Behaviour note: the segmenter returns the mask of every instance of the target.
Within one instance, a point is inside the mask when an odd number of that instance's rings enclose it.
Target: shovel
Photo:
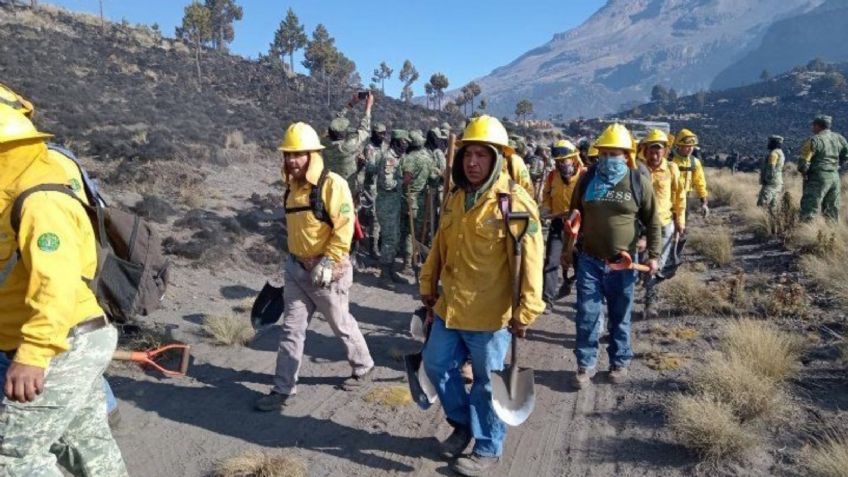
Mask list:
[[[152,350],[144,351],[126,351],[118,350],[113,353],[113,360],[128,361],[152,367],[167,376],[176,377],[182,377],[186,375],[189,366],[190,350],[190,345],[175,343]],[[181,350],[180,365],[178,370],[167,369],[156,362],[156,358],[170,350]]]
[[[284,309],[283,287],[276,287],[267,282],[263,288],[255,299],[251,312],[251,323],[254,329],[257,330],[275,324],[282,316]]]
[[[422,351],[429,338],[432,318],[432,310],[428,308],[426,312],[426,318],[430,323],[425,324],[417,312],[413,316],[410,325],[410,331],[414,338],[423,340],[424,344],[419,352],[412,354],[404,355],[404,363],[411,395],[413,399],[421,409],[426,410],[439,399],[435,388],[422,368]]]
[[[491,374],[493,408],[498,417],[508,425],[517,426],[523,423],[533,411],[535,404],[534,373],[531,368],[519,370],[518,357],[518,348],[519,338],[513,333],[511,344],[511,358],[509,366],[503,371]],[[513,240],[514,248],[513,287],[512,307],[513,319],[518,319],[520,296],[522,245],[523,238],[527,232],[530,220],[529,214],[525,212],[511,212],[504,214],[506,224],[513,220],[523,221],[523,226],[517,236],[508,229]]]
[[[644,273],[649,273],[651,270],[648,265],[634,263],[629,253],[625,251],[621,251],[616,261],[607,260],[606,264],[612,271],[632,270]]]

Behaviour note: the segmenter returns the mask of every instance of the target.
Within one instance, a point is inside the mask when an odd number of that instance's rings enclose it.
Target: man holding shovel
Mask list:
[[[511,180],[503,165],[505,158],[512,154],[506,131],[497,119],[486,115],[470,120],[453,162],[452,177],[458,189],[448,199],[431,250],[421,272],[420,287],[423,303],[435,312],[431,333],[423,354],[425,372],[436,388],[448,421],[455,430],[442,445],[442,455],[447,458],[460,457],[473,439],[474,444],[471,454],[461,457],[453,465],[454,470],[465,476],[484,475],[498,462],[503,451],[506,424],[496,415],[490,373],[503,369],[505,355],[510,346],[510,333],[523,337],[527,327],[543,312],[542,289],[543,242],[536,205],[531,197]],[[470,357],[474,378],[470,393],[466,391],[459,367]],[[520,236],[521,231],[527,231],[522,242],[524,253],[512,258],[516,249],[510,236]],[[522,224],[511,220],[509,232],[504,223],[503,209],[525,219]],[[518,307],[513,311],[513,291],[518,287]],[[514,268],[519,266],[520,281],[514,285]]]
[[[650,273],[656,273],[661,250],[661,228],[650,177],[640,171],[634,160],[635,150],[631,133],[621,124],[612,124],[600,136],[595,145],[599,153],[598,162],[583,174],[572,199],[572,209],[580,211],[582,218],[582,244],[577,260],[577,276],[576,355],[578,367],[573,383],[578,388],[586,387],[590,383],[596,366],[599,343],[599,331],[597,326],[604,298],[607,304],[608,328],[610,335],[608,350],[610,364],[610,380],[615,383],[624,382],[633,355],[630,343],[630,323],[636,274],[634,270],[614,270],[610,268],[610,260],[615,260],[623,251],[635,257],[640,227],[646,228]]]
[[[303,354],[306,332],[311,316],[317,311],[325,317],[334,333],[343,343],[352,373],[342,386],[348,390],[360,387],[369,381],[374,365],[367,345],[355,319],[349,312],[349,294],[353,273],[349,255],[354,229],[354,212],[352,195],[347,183],[342,177],[326,170],[320,152],[324,148],[313,128],[299,121],[288,128],[280,149],[284,155],[283,175],[287,189],[284,199],[288,233],[287,239],[289,255],[284,266],[285,285],[284,296],[285,308],[273,387],[270,393],[257,401],[255,407],[261,411],[279,411],[296,392],[296,385]]]

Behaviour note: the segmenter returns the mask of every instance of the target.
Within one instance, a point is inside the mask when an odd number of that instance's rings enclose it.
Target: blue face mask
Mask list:
[[[625,156],[601,155],[598,160],[598,172],[605,177],[623,177],[624,173],[627,171],[628,167]]]

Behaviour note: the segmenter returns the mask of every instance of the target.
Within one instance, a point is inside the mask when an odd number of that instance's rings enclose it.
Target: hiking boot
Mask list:
[[[460,369],[460,373],[465,383],[469,384],[473,383],[473,371],[470,362],[465,362]]]
[[[560,288],[557,295],[557,299],[561,299],[565,298],[569,296],[571,292],[571,282],[572,281],[568,280],[564,282],[563,283]]]
[[[458,457],[463,453],[470,443],[472,439],[472,435],[468,429],[464,427],[455,427],[451,435],[444,441],[440,443],[440,453],[444,459],[452,459]]]
[[[279,393],[272,390],[269,394],[258,399],[255,404],[255,408],[260,411],[266,412],[282,410],[287,404],[288,399],[292,396],[285,394]]]
[[[354,373],[348,378],[343,382],[342,387],[346,390],[354,390],[362,387],[367,384],[371,382],[374,368],[373,366],[364,373],[359,375]]]
[[[462,457],[457,460],[452,467],[454,471],[464,476],[471,477],[483,476],[490,469],[498,463],[501,457],[492,457],[480,456],[476,454],[472,454],[466,457]]]
[[[581,389],[588,387],[591,383],[592,374],[592,370],[585,368],[578,368],[578,372],[574,375],[572,383],[576,388]]]
[[[380,279],[389,285],[408,283],[394,271],[392,265],[382,265],[381,268],[381,272]]]
[[[610,381],[614,384],[620,384],[624,383],[627,379],[628,373],[628,368],[623,366],[615,366],[610,370],[609,377]]]
[[[554,305],[552,300],[544,300],[546,306],[544,311],[543,314],[553,314],[555,310],[554,309]]]

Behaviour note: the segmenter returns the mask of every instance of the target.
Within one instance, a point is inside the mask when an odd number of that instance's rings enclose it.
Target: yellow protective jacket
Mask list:
[[[572,197],[575,187],[584,171],[584,168],[579,168],[576,174],[570,180],[568,184],[565,183],[559,172],[555,170],[551,172],[546,182],[543,195],[542,211],[543,215],[554,214],[564,214],[569,211]]]
[[[354,229],[354,211],[352,195],[346,180],[334,173],[328,172],[321,195],[326,209],[334,226],[321,221],[309,210],[286,214],[289,253],[300,259],[309,259],[324,256],[330,257],[337,264],[349,255]],[[312,188],[316,187],[324,166],[323,160],[320,154],[312,152],[305,181],[290,180],[289,176],[283,172],[283,177],[290,192],[284,207],[288,209],[310,206],[309,197]]]
[[[510,155],[510,157],[503,161],[504,169],[514,181],[526,191],[531,198],[535,197],[535,188],[528,169],[523,159],[516,154]]]
[[[27,189],[44,183],[69,183],[67,171],[55,159],[51,159],[44,143],[35,142],[14,147],[0,145],[0,252],[0,269],[20,250],[21,258],[4,285],[0,283],[0,350],[9,351],[17,349],[15,362],[46,368],[53,356],[68,349],[67,338],[70,328],[85,320],[105,314],[82,278],[92,279],[96,273],[97,259],[94,235],[89,218],[80,204],[68,196],[53,192],[42,192],[31,195],[24,203],[20,231],[16,238],[10,223],[11,211],[15,198]]]
[[[686,192],[679,169],[675,163],[662,159],[661,163],[656,169],[652,170],[648,167],[651,174],[652,182],[658,215],[662,226],[668,225],[675,218],[680,225],[685,225],[686,201]]]
[[[701,200],[708,198],[708,191],[704,171],[700,160],[694,157],[683,157],[674,152],[673,161],[678,167],[682,177],[685,191],[687,194],[694,189]]]
[[[422,295],[434,294],[439,283],[443,290],[434,309],[445,322],[447,328],[472,331],[493,331],[503,328],[512,318],[513,244],[505,229],[498,205],[497,194],[510,192],[510,177],[502,172],[490,189],[479,198],[473,207],[465,211],[465,190],[459,190],[451,194],[445,208],[430,252],[422,268],[420,276],[420,291]],[[512,193],[513,211],[527,211],[530,215],[528,232],[523,241],[522,271],[519,318],[522,323],[530,325],[545,309],[542,297],[544,247],[537,206],[530,196],[521,187],[515,187]],[[515,220],[511,227],[514,233],[518,232],[519,225]]]

